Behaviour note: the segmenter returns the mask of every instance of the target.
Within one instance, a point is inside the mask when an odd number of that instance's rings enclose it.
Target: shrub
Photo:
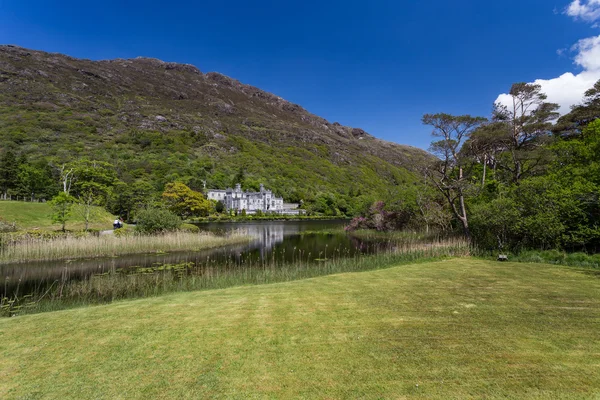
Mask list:
[[[376,201],[369,209],[365,216],[360,216],[353,219],[345,229],[350,232],[361,229],[383,231],[401,230],[408,225],[411,216],[409,212],[405,210],[395,211],[390,211],[386,210],[386,204],[381,201]]]
[[[114,234],[117,238],[118,237],[130,236],[133,232],[124,228],[119,228],[114,230]]]
[[[191,224],[187,223],[183,223],[180,227],[179,229],[182,231],[193,233],[198,233],[200,232],[200,228],[198,226]]]
[[[17,230],[16,222],[10,223],[6,221],[0,217],[0,233],[16,232]]]
[[[136,230],[143,233],[156,233],[174,231],[180,227],[182,223],[181,219],[171,211],[163,209],[150,208],[145,210],[140,211],[137,216],[137,221]]]

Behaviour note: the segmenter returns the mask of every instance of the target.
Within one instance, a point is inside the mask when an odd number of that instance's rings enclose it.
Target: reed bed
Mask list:
[[[280,262],[274,253],[266,259],[217,261],[207,258],[204,262],[160,265],[152,268],[131,268],[127,270],[116,270],[99,275],[93,275],[81,280],[70,280],[66,269],[62,279],[38,287],[34,292],[19,294],[18,290],[11,298],[0,299],[0,315],[7,316],[18,314],[48,311],[87,305],[106,303],[122,299],[155,296],[172,292],[214,289],[236,286],[265,284],[303,279],[332,274],[372,270],[450,257],[462,257],[471,255],[471,248],[467,241],[459,239],[448,239],[429,244],[407,243],[395,246],[371,255],[358,255],[350,256],[342,249],[332,249],[330,253],[315,255],[298,251],[291,262]]]
[[[85,258],[106,257],[154,252],[193,251],[219,247],[227,245],[244,243],[250,239],[246,236],[235,233],[226,237],[217,236],[209,233],[173,232],[157,235],[125,235],[121,236],[111,235],[48,238],[28,237],[18,241],[6,243],[0,247],[0,264]]]

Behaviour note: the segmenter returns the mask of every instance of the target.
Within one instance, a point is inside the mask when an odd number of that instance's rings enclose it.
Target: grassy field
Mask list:
[[[292,282],[168,295],[147,299],[0,320],[0,398],[102,398],[106,399],[133,398],[388,398],[587,399],[600,397],[600,281],[597,276],[570,268],[539,264],[498,263],[471,259],[454,259],[440,262],[415,264],[376,271],[340,274]]]
[[[61,224],[54,224],[52,221],[52,211],[50,205],[46,203],[11,201],[0,201],[0,217],[8,223],[16,222],[19,229],[33,229],[37,228],[45,230],[57,230],[61,228]],[[92,214],[92,220],[90,224],[90,229],[112,229],[112,223],[115,217],[100,207],[94,207],[94,211]],[[67,222],[66,229],[71,230],[80,230],[85,227],[84,220],[79,210],[78,206],[74,206],[71,220]]]

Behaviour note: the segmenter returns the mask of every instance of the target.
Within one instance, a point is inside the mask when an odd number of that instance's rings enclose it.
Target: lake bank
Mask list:
[[[455,259],[365,272],[340,274],[285,283],[176,294],[93,307],[0,320],[0,376],[0,398],[48,397],[55,398],[116,398],[126,393],[129,398],[323,398],[489,398],[554,398],[573,399],[592,398],[600,392],[600,375],[596,372],[600,343],[596,340],[600,282],[571,269],[541,264],[496,263],[472,259]]]
[[[249,238],[240,234],[220,237],[210,233],[171,232],[162,234],[148,235],[136,234],[110,235],[62,236],[29,235],[12,241],[5,235],[4,242],[0,247],[0,264],[15,264],[39,261],[49,261],[71,259],[109,257],[152,252],[153,253],[180,251],[195,251],[247,242]]]
[[[200,224],[224,222],[247,222],[270,221],[291,221],[295,222],[300,221],[343,221],[348,222],[352,219],[349,217],[315,216],[299,215],[286,215],[270,214],[268,215],[242,215],[232,216],[222,215],[189,219],[185,222],[196,224]]]
[[[444,258],[469,256],[471,249],[467,242],[456,240],[426,244],[404,244],[367,254],[358,252],[353,255],[332,248],[329,253],[312,254],[301,251],[290,254],[275,254],[264,257],[241,257],[243,245],[230,248],[230,256],[224,257],[217,248],[211,256],[201,252],[193,258],[186,258],[187,253],[177,253],[153,256],[142,259],[133,259],[124,267],[119,267],[118,258],[99,264],[90,263],[90,269],[82,270],[76,262],[73,266],[66,265],[53,267],[41,264],[35,270],[31,264],[26,268],[0,266],[0,271],[14,278],[6,280],[0,291],[0,316],[11,316],[106,303],[122,299],[156,296],[173,292],[215,289],[244,285],[256,285],[305,279],[332,274],[388,268],[393,265],[412,263]]]

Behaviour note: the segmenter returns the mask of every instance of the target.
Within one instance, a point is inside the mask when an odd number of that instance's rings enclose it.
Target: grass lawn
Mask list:
[[[184,398],[365,398],[512,399],[600,398],[600,278],[579,270],[541,264],[498,263],[472,259],[456,259],[366,272],[341,274],[293,282],[168,295],[160,297],[0,320],[0,399],[23,398],[175,399]]]
[[[37,228],[45,230],[59,230],[61,225],[52,223],[52,211],[50,205],[46,203],[27,202],[15,201],[0,201],[0,217],[8,223],[16,222],[19,229],[32,229]],[[112,229],[112,223],[115,217],[100,207],[94,207],[90,225],[90,229]],[[79,211],[81,207],[75,206],[72,213],[72,219],[67,222],[66,229],[71,230],[81,230],[85,226],[83,217]]]

